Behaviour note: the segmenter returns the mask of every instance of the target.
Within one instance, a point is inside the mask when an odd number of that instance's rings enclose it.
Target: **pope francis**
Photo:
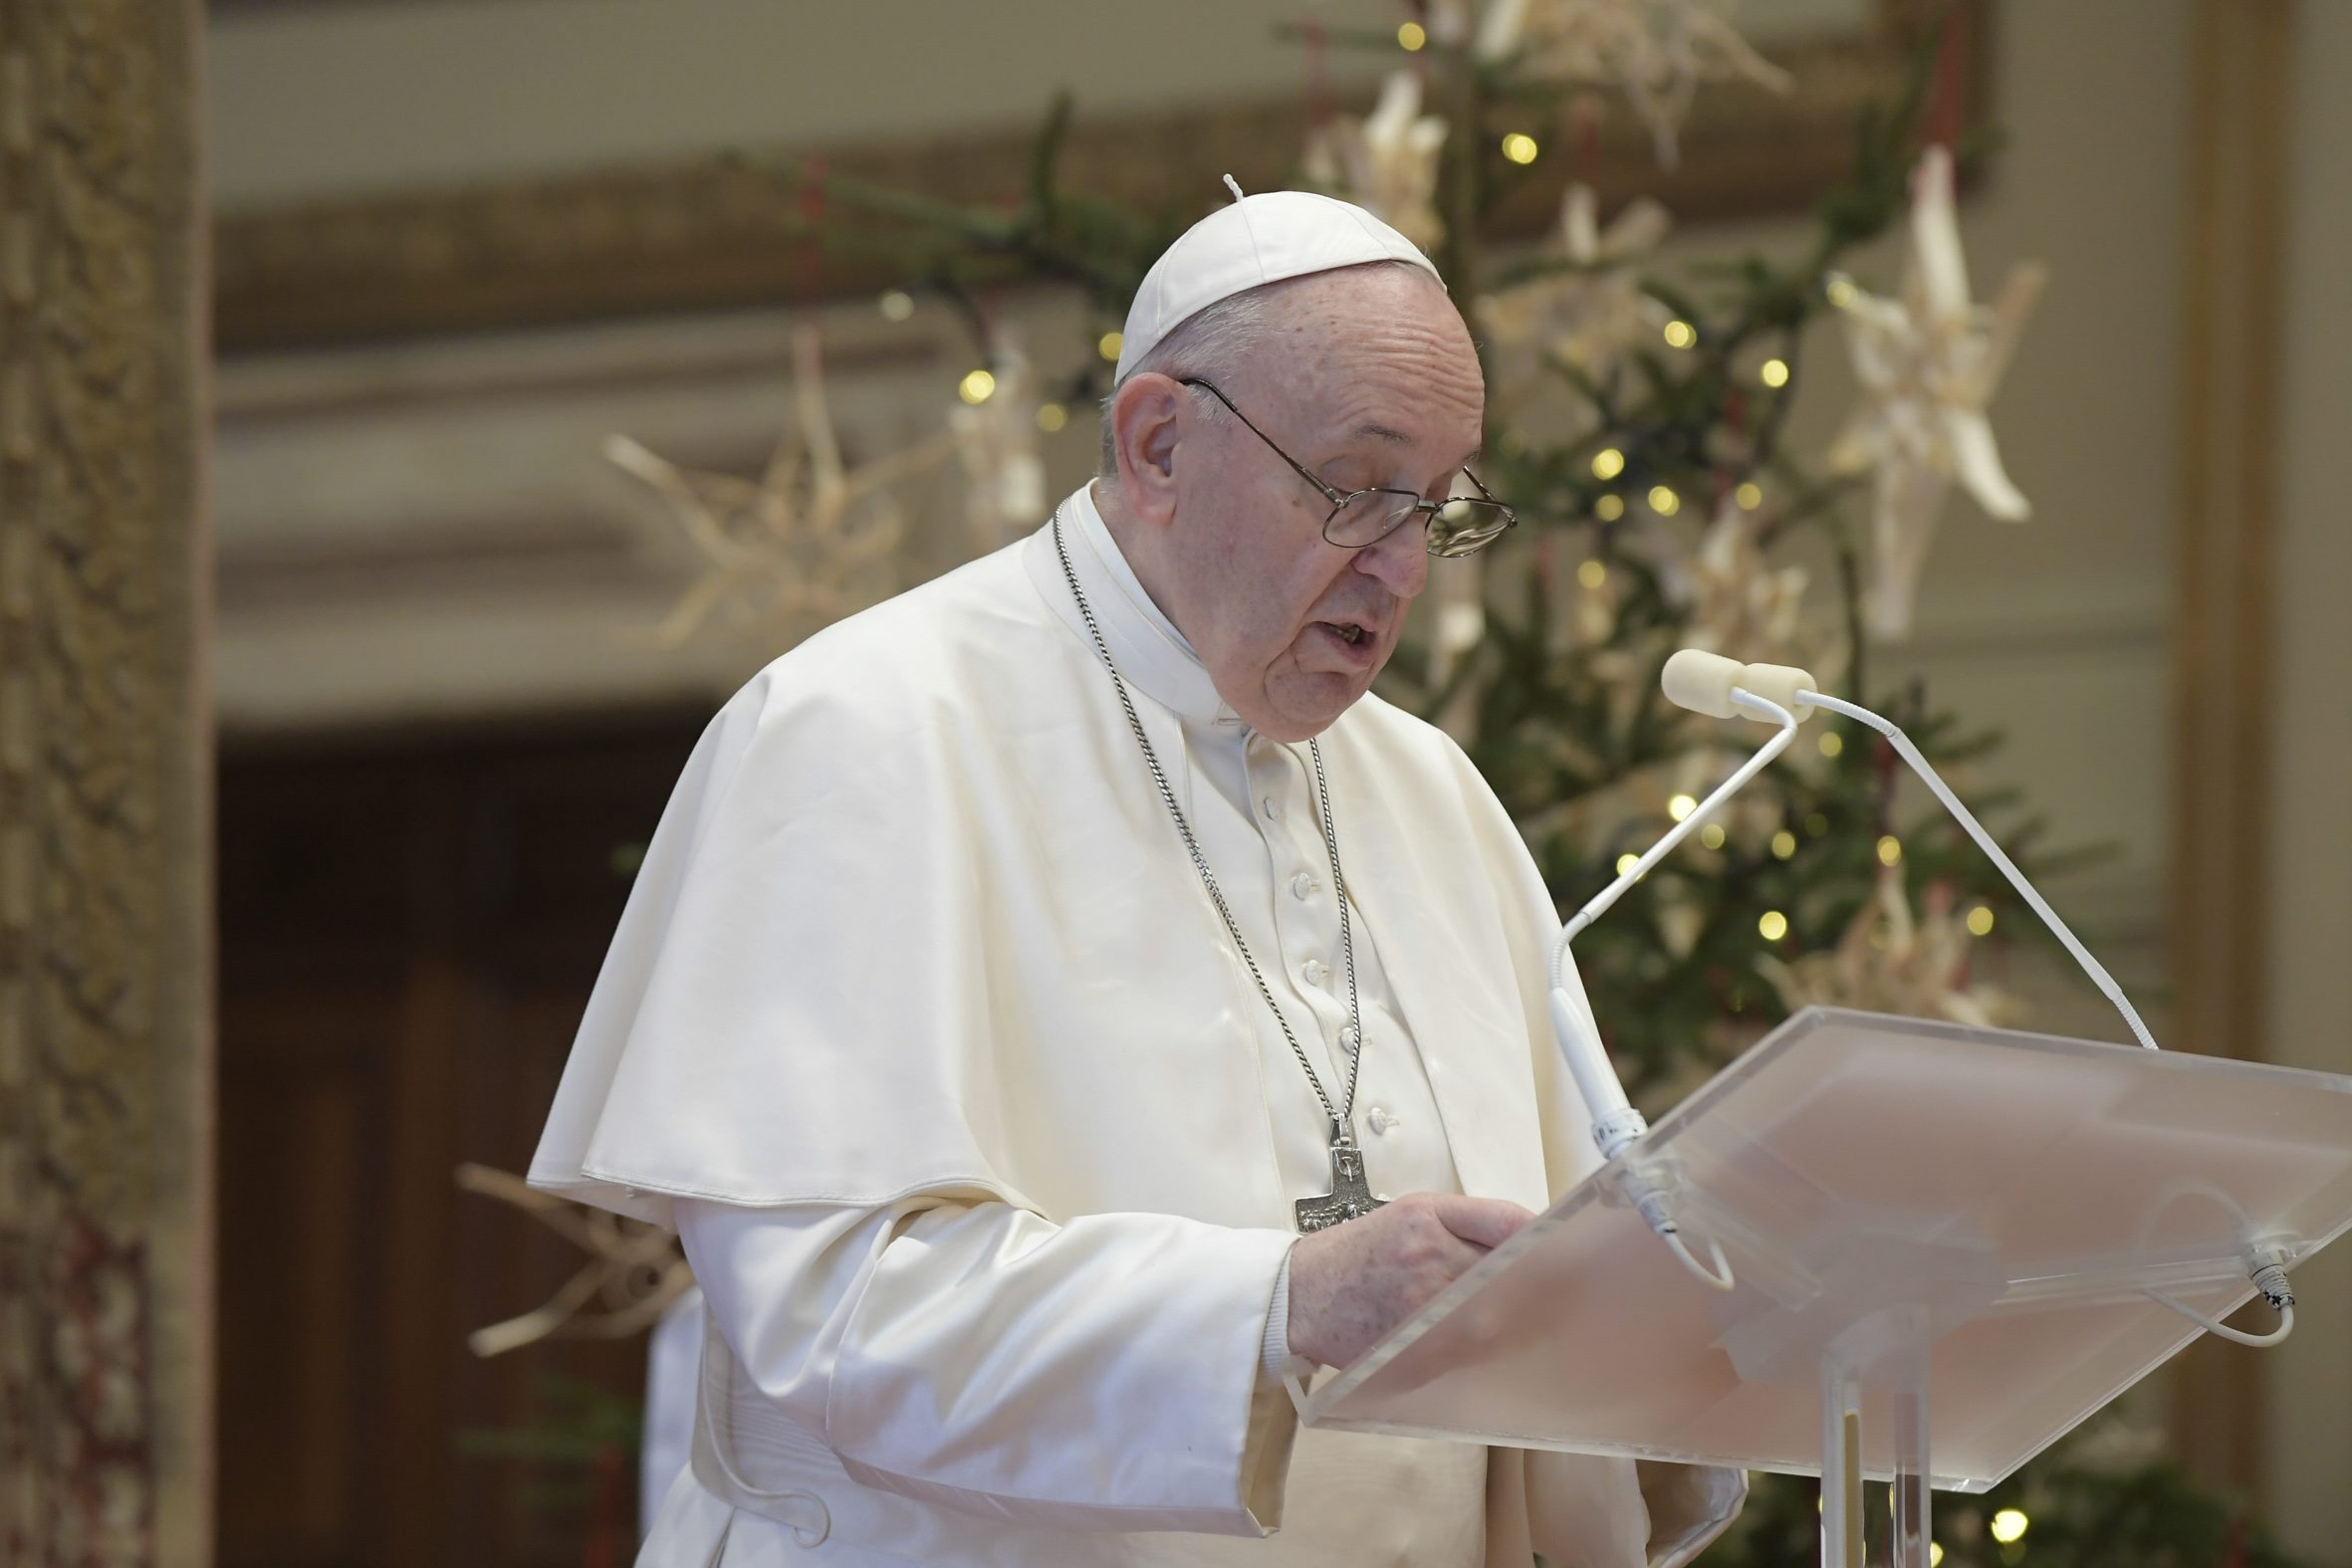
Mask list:
[[[1485,392],[1467,329],[1422,253],[1360,208],[1301,192],[1236,196],[1158,260],[1134,300],[1103,424],[1103,467],[1030,539],[829,628],[762,671],[708,727],[660,822],[596,987],[531,1172],[541,1188],[676,1228],[708,1302],[691,1462],[653,1521],[642,1565],[1036,1565],[1301,1564],[1634,1568],[1690,1561],[1740,1506],[1736,1473],[1298,1429],[1282,1374],[1350,1362],[1596,1163],[1583,1110],[1549,1046],[1547,958],[1556,915],[1511,820],[1447,737],[1367,694],[1437,557],[1468,555],[1514,523],[1474,476]]]

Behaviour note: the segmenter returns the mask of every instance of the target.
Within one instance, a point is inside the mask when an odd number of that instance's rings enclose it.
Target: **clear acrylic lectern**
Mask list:
[[[1294,1395],[1309,1425],[1822,1475],[1825,1565],[1860,1568],[1863,1476],[1895,1482],[1894,1563],[1927,1568],[1929,1485],[1976,1492],[1991,1486],[2196,1338],[2201,1329],[2148,1293],[2155,1290],[2217,1320],[2250,1299],[2249,1260],[2257,1251],[2289,1268],[2352,1225],[2352,1078],[2141,1048],[1810,1007],[1781,1025],[1356,1363]],[[1731,1293],[1712,1290],[1686,1270],[1628,1203],[1628,1184],[1660,1189],[1694,1248],[1720,1245],[1738,1280]]]

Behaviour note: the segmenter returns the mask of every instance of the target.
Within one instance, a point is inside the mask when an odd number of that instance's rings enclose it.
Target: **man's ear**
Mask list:
[[[1131,516],[1148,526],[1164,526],[1173,519],[1176,508],[1176,462],[1186,390],[1174,379],[1151,371],[1132,376],[1116,393],[1112,407],[1113,445],[1122,495]]]

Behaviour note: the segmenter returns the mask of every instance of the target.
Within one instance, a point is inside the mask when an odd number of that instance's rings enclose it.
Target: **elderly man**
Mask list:
[[[1137,295],[1104,424],[1104,467],[1031,539],[828,629],[765,670],[713,722],[663,815],[583,1026],[532,1175],[538,1185],[677,1228],[709,1303],[692,1462],[661,1508],[644,1564],[1527,1564],[1533,1549],[1580,1568],[1687,1562],[1739,1505],[1736,1475],[1298,1429],[1282,1372],[1348,1364],[1592,1165],[1583,1110],[1555,1067],[1544,1021],[1552,907],[1512,823],[1447,738],[1367,694],[1432,566],[1496,539],[1514,520],[1474,479],[1484,388],[1471,338],[1427,259],[1365,211],[1315,195],[1238,198],[1171,246]]]

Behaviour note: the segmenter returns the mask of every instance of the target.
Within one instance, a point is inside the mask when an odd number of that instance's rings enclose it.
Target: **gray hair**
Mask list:
[[[1150,371],[1176,378],[1197,377],[1221,382],[1231,377],[1238,366],[1269,341],[1277,325],[1273,296],[1294,285],[1326,274],[1311,274],[1261,285],[1213,302],[1178,325],[1129,369],[1100,404],[1098,478],[1116,479],[1117,469],[1112,411],[1118,389],[1136,374]],[[1428,275],[1415,264],[1397,259],[1360,264],[1372,268],[1401,268],[1423,277]],[[1223,405],[1209,399],[1211,417],[1228,417]]]

